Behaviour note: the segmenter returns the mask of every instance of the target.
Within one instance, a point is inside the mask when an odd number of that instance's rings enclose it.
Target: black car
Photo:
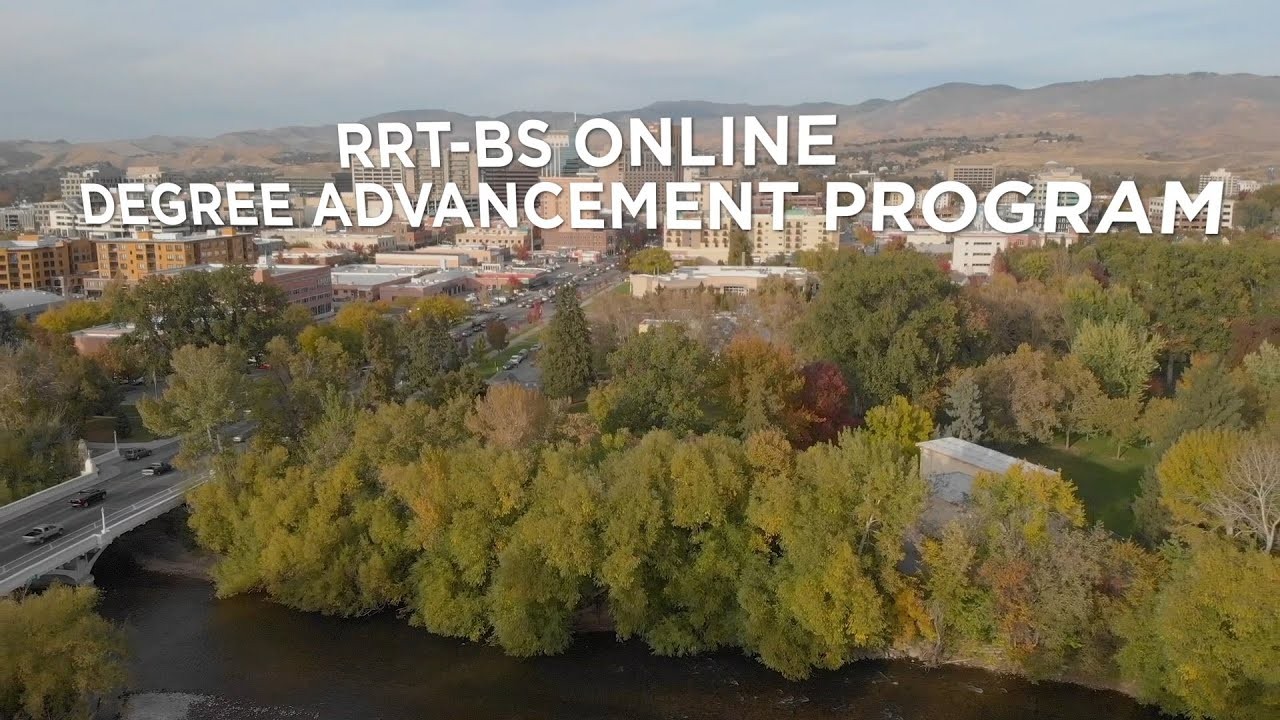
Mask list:
[[[82,508],[87,507],[95,503],[102,501],[106,496],[105,490],[99,489],[80,491],[73,495],[69,501],[71,505]]]
[[[141,471],[143,475],[162,475],[172,470],[172,466],[166,462],[156,462],[149,465]]]

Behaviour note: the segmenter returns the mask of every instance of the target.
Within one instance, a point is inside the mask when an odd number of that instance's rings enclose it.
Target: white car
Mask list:
[[[28,544],[42,544],[65,533],[62,526],[54,524],[45,524],[36,527],[25,533],[22,536],[23,541]]]

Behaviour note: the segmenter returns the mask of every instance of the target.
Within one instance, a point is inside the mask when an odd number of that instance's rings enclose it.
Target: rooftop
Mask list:
[[[345,265],[332,268],[332,281],[334,285],[349,285],[369,287],[399,280],[407,281],[413,278],[430,272],[430,268],[419,266],[360,265]]]
[[[0,248],[18,250],[54,247],[66,240],[64,238],[48,236],[44,237],[21,236],[17,239],[9,240],[0,240]]]
[[[729,266],[712,265],[708,266],[690,266],[678,267],[670,273],[656,276],[665,281],[680,280],[692,280],[708,278],[755,278],[762,279],[772,276],[796,279],[807,278],[810,274],[806,269],[787,266]]]
[[[999,474],[1006,472],[1013,467],[1020,466],[1026,469],[1041,471],[1046,473],[1057,474],[1055,471],[968,441],[953,437],[944,437],[917,443],[918,447],[923,451],[932,451],[988,472]]]
[[[9,290],[0,292],[0,307],[6,310],[19,312],[33,308],[60,303],[64,301],[63,297],[54,293],[38,290]]]
[[[91,327],[74,331],[70,334],[74,337],[121,337],[134,331],[135,327],[132,323],[110,323]]]
[[[429,287],[474,276],[476,270],[470,269],[459,268],[440,270],[424,275],[412,278],[409,282],[410,285],[420,287]]]

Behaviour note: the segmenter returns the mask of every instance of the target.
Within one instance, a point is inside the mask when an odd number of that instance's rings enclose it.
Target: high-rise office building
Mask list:
[[[474,152],[454,153],[445,148],[441,149],[440,166],[432,167],[429,148],[420,148],[416,153],[415,162],[418,188],[424,188],[427,183],[431,184],[428,203],[428,207],[432,212],[439,205],[446,183],[454,183],[464,198],[475,197],[478,191],[479,177],[477,165],[477,157]]]
[[[975,166],[951,166],[948,171],[948,180],[960,182],[970,187],[977,195],[989,190],[995,185],[995,166]]]
[[[628,194],[635,197],[645,183],[655,183],[657,190],[657,209],[659,225],[665,225],[666,207],[666,192],[668,183],[682,181],[684,174],[681,159],[682,148],[678,128],[671,127],[671,162],[668,166],[661,164],[658,158],[646,147],[642,147],[640,153],[640,165],[632,167],[631,162],[631,148],[627,145],[618,161],[621,172],[621,181]],[[647,127],[652,134],[660,139],[658,124],[649,124]]]

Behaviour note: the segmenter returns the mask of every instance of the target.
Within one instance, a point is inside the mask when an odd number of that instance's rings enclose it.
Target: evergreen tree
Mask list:
[[[19,342],[21,338],[20,330],[12,314],[4,308],[0,307],[0,346],[11,347],[16,346]]]
[[[579,301],[576,290],[571,286],[564,286],[557,293],[555,299],[556,313],[549,324],[546,340],[539,361],[543,376],[543,389],[548,396],[554,398],[574,396],[587,390],[594,378],[592,355],[591,333]]]
[[[984,433],[985,419],[982,412],[981,393],[975,378],[967,372],[956,380],[946,391],[946,414],[953,420],[947,427],[948,435],[971,442],[981,442]]]

